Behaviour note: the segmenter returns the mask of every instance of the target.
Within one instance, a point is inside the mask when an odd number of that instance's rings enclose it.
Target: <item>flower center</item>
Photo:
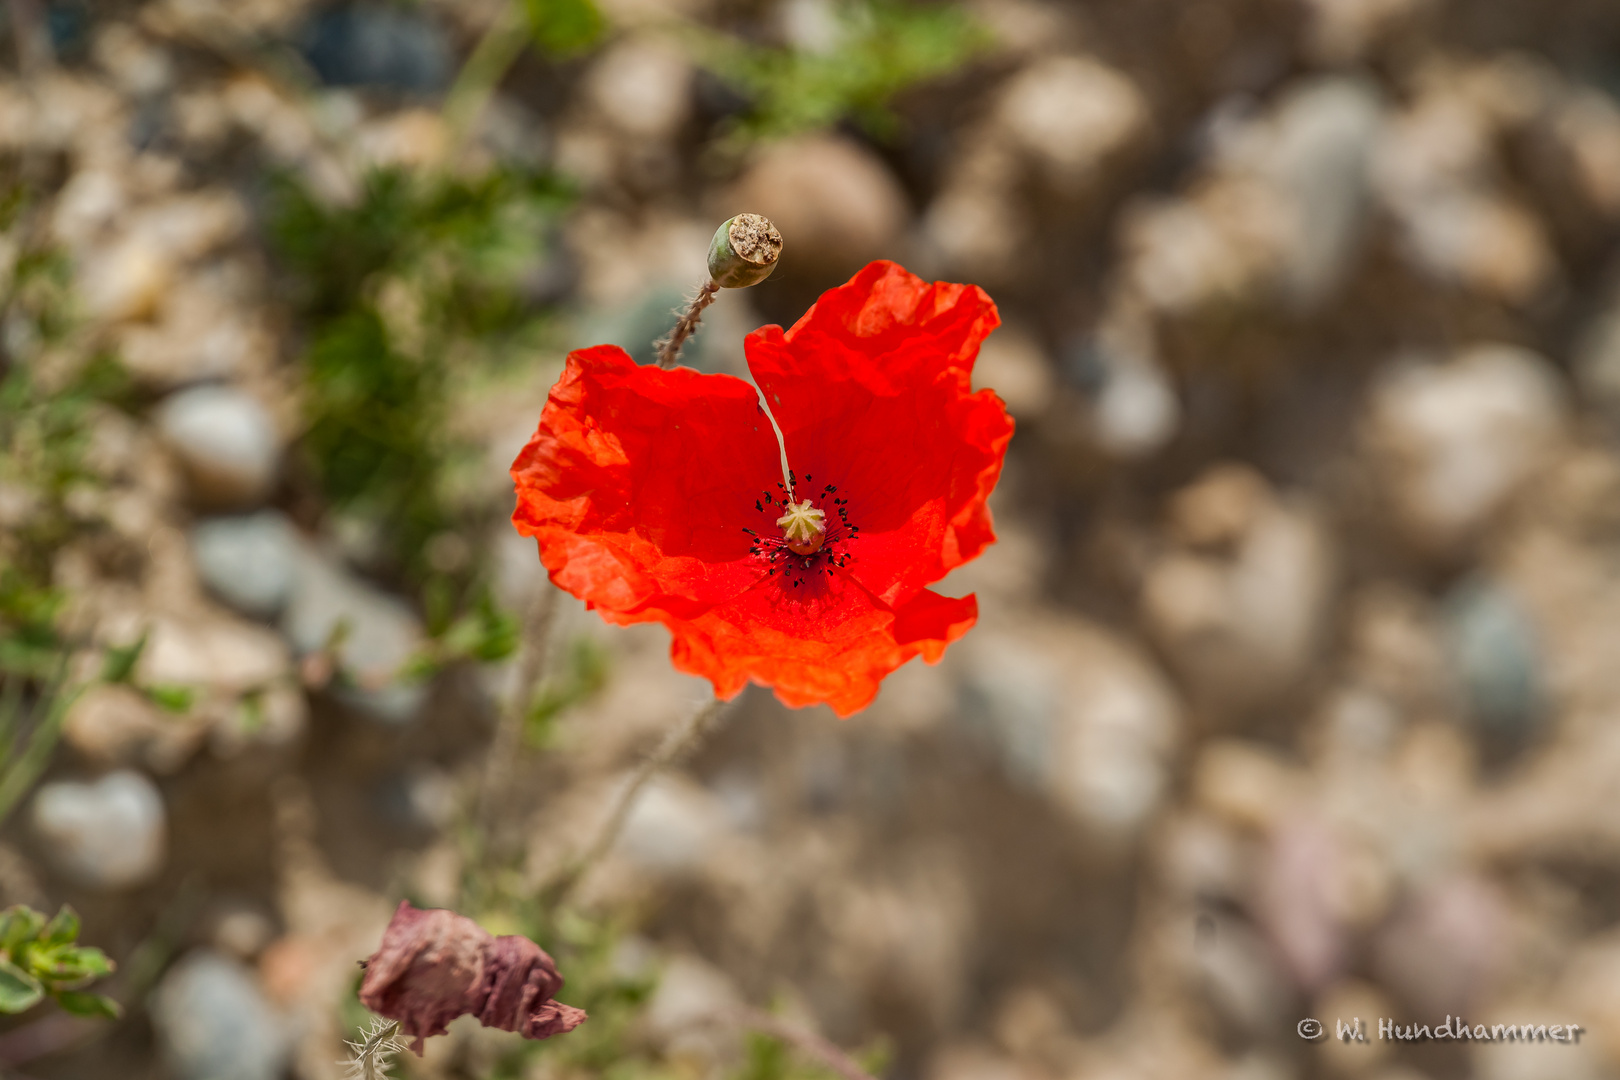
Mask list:
[[[845,566],[851,555],[849,544],[859,539],[860,529],[849,521],[846,497],[837,496],[837,487],[828,483],[820,492],[822,500],[836,515],[836,520],[828,522],[826,512],[815,508],[811,500],[795,501],[793,489],[798,480],[789,471],[778,486],[779,495],[764,489],[753,505],[757,513],[769,514],[782,513],[775,521],[783,536],[762,536],[753,529],[745,527],[742,531],[753,538],[748,552],[767,563],[767,578],[781,574],[782,585],[800,589],[822,573],[830,576]]]
[[[786,511],[775,523],[782,529],[788,549],[799,555],[808,555],[820,550],[826,538],[825,515],[823,511],[815,508],[809,499],[798,504],[788,500],[786,504]]]

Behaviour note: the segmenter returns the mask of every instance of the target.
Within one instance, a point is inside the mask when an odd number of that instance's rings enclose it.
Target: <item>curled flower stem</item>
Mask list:
[[[872,1076],[837,1046],[817,1033],[760,1009],[741,1005],[729,1011],[723,1018],[735,1024],[776,1038],[794,1047],[847,1080],[875,1080]]]
[[[610,850],[622,831],[637,797],[648,781],[661,770],[683,758],[704,740],[718,725],[726,704],[718,699],[711,699],[692,713],[684,723],[669,732],[654,752],[642,761],[617,797],[610,812],[592,839],[579,856],[557,873],[543,891],[552,910],[560,908],[573,893],[588,873]]]
[[[497,727],[489,750],[479,794],[477,820],[484,836],[488,837],[499,799],[506,791],[525,722],[531,710],[539,683],[544,674],[557,607],[554,590],[542,581],[525,615],[522,629],[515,686],[499,717]]]
[[[706,279],[669,335],[654,343],[659,353],[657,363],[660,368],[669,368],[675,364],[685,343],[697,329],[703,310],[713,302],[721,287],[712,279]]]

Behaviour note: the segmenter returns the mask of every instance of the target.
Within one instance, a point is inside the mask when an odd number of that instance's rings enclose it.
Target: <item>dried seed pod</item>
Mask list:
[[[711,243],[708,264],[710,278],[723,288],[745,288],[762,282],[773,272],[784,246],[781,234],[767,218],[757,214],[743,213],[730,218],[718,228]]]

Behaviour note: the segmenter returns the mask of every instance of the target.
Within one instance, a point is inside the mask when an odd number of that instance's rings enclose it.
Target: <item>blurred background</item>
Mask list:
[[[48,1005],[0,1021],[0,1069],[7,1077],[268,1080],[339,1077],[359,969],[398,899],[455,908],[550,948],[591,1021],[545,1045],[460,1023],[396,1075],[474,1080],[829,1077],[779,1042],[713,1022],[735,1001],[776,1010],[897,1080],[1448,1080],[1591,1080],[1620,1076],[1620,31],[1614,0],[524,0],[153,0],[7,0],[0,33],[0,903],[80,910],[84,940],[110,952],[122,1021],[78,1020]],[[561,915],[536,898],[632,768],[706,691],[670,668],[663,629],[613,630],[560,596],[538,695],[490,753],[525,622],[548,591],[534,549],[510,529],[510,466],[570,348],[615,341],[645,359],[702,272],[714,226],[739,210],[773,217],[787,249],[767,284],[720,295],[685,362],[743,375],[742,335],[764,322],[787,323],[872,257],[989,290],[1004,316],[976,368],[1019,422],[994,507],[1000,542],[943,586],[979,594],[981,623],[934,668],[909,664],[851,721],[748,691],[715,738],[636,801],[620,842]],[[1472,1023],[1580,1023],[1578,1046],[1380,1042],[1377,1019],[1434,1024],[1461,1013]],[[1334,1021],[1360,1016],[1368,1043],[1336,1043]]]

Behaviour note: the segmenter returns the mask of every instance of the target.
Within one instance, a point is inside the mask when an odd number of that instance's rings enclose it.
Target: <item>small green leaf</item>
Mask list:
[[[148,635],[144,633],[131,645],[120,647],[109,647],[106,652],[101,673],[102,680],[109,683],[127,683],[131,678],[135,667],[147,643]]]
[[[75,910],[69,905],[64,904],[57,914],[44,929],[44,938],[47,943],[57,945],[73,943],[77,939],[81,926],[80,919]]]
[[[145,686],[142,690],[150,700],[168,712],[182,714],[189,710],[195,698],[195,692],[191,687],[165,684]]]
[[[50,969],[42,974],[56,981],[75,981],[109,975],[114,969],[114,965],[100,949],[93,947],[70,947],[59,951],[51,957],[52,963]]]
[[[38,1003],[44,997],[44,991],[39,981],[8,961],[0,960],[0,1013],[11,1014],[23,1012]]]
[[[52,995],[64,1010],[75,1015],[94,1018],[119,1019],[124,1011],[120,1004],[107,996],[81,991],[63,991]]]
[[[526,0],[525,6],[535,42],[542,51],[555,56],[575,55],[589,48],[599,40],[606,27],[604,18],[592,0]]]
[[[47,923],[44,915],[24,905],[15,905],[0,912],[0,950],[13,955],[25,944],[36,940]]]

